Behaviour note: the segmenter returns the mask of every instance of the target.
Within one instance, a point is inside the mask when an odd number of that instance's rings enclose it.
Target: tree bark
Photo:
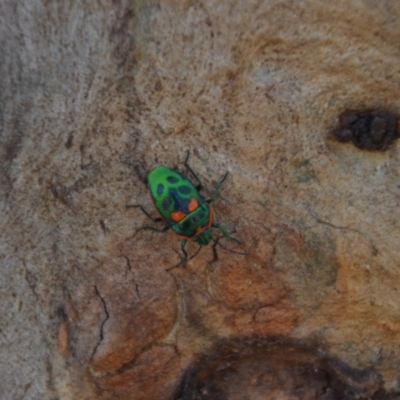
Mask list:
[[[389,1],[292,1],[288,0],[240,1],[106,1],[86,2],[38,0],[5,1],[0,2],[0,270],[0,399],[146,399],[369,398],[394,398],[400,394],[398,369],[400,340],[399,161],[398,127],[400,67],[400,3]],[[151,216],[158,217],[145,183],[148,173],[159,164],[175,169],[194,179],[182,163],[190,150],[189,164],[203,183],[202,196],[210,198],[219,180],[229,171],[217,200],[211,204],[215,218],[239,243],[213,230],[214,240],[184,266],[180,264],[180,239],[169,232],[164,235],[138,228],[152,224],[134,204],[141,204]],[[343,114],[352,111],[360,118],[357,127]],[[186,247],[190,258],[199,246],[190,240]],[[377,136],[381,145],[371,145]]]

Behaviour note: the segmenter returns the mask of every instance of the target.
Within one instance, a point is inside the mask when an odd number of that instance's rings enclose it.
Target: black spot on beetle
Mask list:
[[[183,185],[178,187],[178,191],[183,194],[189,194],[191,192],[191,188],[189,186]]]
[[[188,219],[184,221],[182,225],[182,229],[185,230],[187,230],[192,226],[193,222],[192,223],[191,219]]]
[[[179,181],[178,178],[177,178],[173,176],[169,176],[168,178],[167,176],[167,181],[170,183],[177,183]]]
[[[171,204],[171,199],[169,197],[165,197],[162,202],[162,206],[163,210],[167,211],[169,208]]]
[[[175,188],[169,188],[168,193],[170,198],[174,205],[174,211],[182,211],[182,207],[184,204],[182,201],[182,199]]]
[[[157,194],[160,195],[164,192],[164,185],[160,183],[160,184],[157,185]]]
[[[203,219],[205,216],[205,212],[203,210],[199,210],[201,211],[198,211],[197,216],[199,220]]]
[[[400,116],[384,111],[374,110],[370,111],[346,111],[339,116],[339,123],[340,127],[332,132],[333,136],[340,142],[351,142],[358,148],[371,151],[383,151],[389,148],[400,135],[399,129],[400,127]]]

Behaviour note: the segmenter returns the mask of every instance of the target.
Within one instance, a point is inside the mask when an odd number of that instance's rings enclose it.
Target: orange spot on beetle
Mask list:
[[[190,202],[188,206],[189,213],[190,212],[191,212],[198,208],[198,202],[195,198],[191,198]]]
[[[172,212],[171,215],[172,220],[176,221],[177,222],[181,221],[186,215],[186,214],[181,211],[175,211],[177,212]]]
[[[204,227],[198,227],[195,233],[195,237],[196,236],[198,235],[206,229],[208,228],[206,227],[202,226]]]

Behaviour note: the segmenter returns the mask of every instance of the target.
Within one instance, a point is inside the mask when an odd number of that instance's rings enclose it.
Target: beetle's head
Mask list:
[[[203,246],[208,245],[212,238],[211,230],[210,229],[206,229],[194,238],[194,241],[200,245],[201,246]]]

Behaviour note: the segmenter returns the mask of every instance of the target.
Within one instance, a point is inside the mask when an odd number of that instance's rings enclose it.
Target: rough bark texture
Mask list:
[[[398,398],[400,391],[400,233],[400,144],[395,142],[374,152],[335,140],[330,133],[338,127],[338,116],[349,110],[377,110],[379,116],[400,111],[400,3],[388,0],[340,1],[137,1],[3,0],[0,4],[0,271],[0,399],[133,399],[137,400],[200,399],[273,399]],[[126,209],[126,205],[139,203],[156,216],[143,180],[154,166],[162,164],[185,171],[182,165],[187,149],[191,150],[190,164],[203,181],[206,198],[226,171],[230,172],[214,208],[218,221],[243,244],[221,239],[220,243],[232,250],[249,252],[248,257],[207,246],[184,267],[168,270],[179,262],[179,240],[170,233],[162,235],[146,230],[135,231],[149,222],[139,209]],[[194,254],[198,246],[189,242],[188,252]]]

